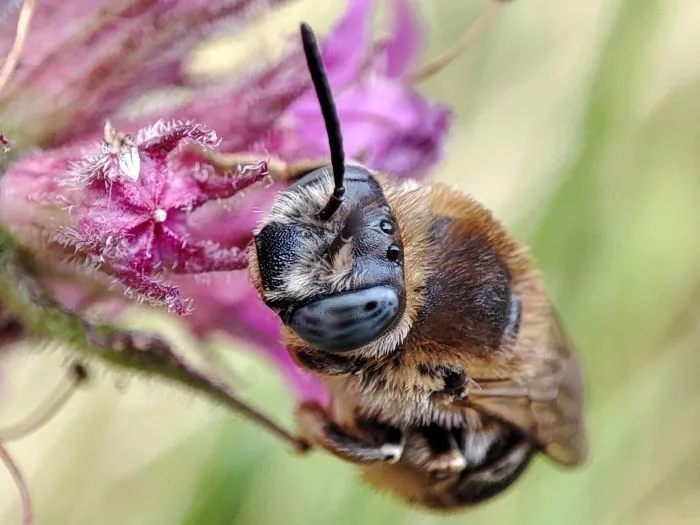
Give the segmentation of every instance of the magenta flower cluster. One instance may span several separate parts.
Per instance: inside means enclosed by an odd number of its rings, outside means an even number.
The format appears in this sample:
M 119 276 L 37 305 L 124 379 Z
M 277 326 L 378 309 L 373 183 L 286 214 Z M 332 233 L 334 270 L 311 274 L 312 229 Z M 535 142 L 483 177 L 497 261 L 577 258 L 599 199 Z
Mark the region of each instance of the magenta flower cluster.
M 218 31 L 231 30 L 286 1 L 227 0 L 210 2 L 176 0 L 120 3 L 86 0 L 38 4 L 19 69 L 0 93 L 0 146 L 11 149 L 0 183 L 0 219 L 17 237 L 62 269 L 53 285 L 60 300 L 68 301 L 84 287 L 111 283 L 111 291 L 91 296 L 90 303 L 126 296 L 184 316 L 193 331 L 203 339 L 219 331 L 258 348 L 282 369 L 299 396 L 312 396 L 316 385 L 293 364 L 281 345 L 279 321 L 259 300 L 248 280 L 246 251 L 255 225 L 282 184 L 269 179 L 266 162 L 273 158 L 291 162 L 323 158 L 328 155 L 323 122 L 300 52 L 294 45 L 282 59 L 258 67 L 229 84 L 196 85 L 183 75 L 182 61 L 196 43 Z M 322 41 L 322 53 L 336 97 L 348 156 L 396 177 L 424 178 L 440 159 L 450 123 L 450 110 L 424 97 L 408 79 L 423 46 L 421 21 L 408 0 L 392 0 L 393 26 L 389 36 L 377 42 L 371 31 L 374 0 L 348 0 L 346 12 Z M 123 106 L 151 89 L 174 85 L 189 91 L 185 101 L 133 118 L 120 117 Z M 246 153 L 257 161 L 227 169 L 212 161 L 211 153 Z M 15 33 L 11 16 L 0 27 L 0 50 L 8 51 Z
M 165 274 L 196 274 L 208 272 L 241 270 L 247 267 L 246 251 L 239 247 L 226 248 L 212 241 L 195 239 L 189 234 L 188 217 L 196 210 L 209 202 L 228 198 L 257 182 L 267 175 L 265 163 L 241 167 L 239 173 L 220 173 L 197 154 L 199 149 L 184 149 L 188 143 L 205 148 L 217 147 L 219 141 L 215 133 L 202 125 L 189 122 L 159 123 L 140 131 L 132 145 L 127 145 L 125 151 L 113 151 L 113 145 L 105 143 L 93 153 L 86 153 L 66 171 L 65 184 L 75 198 L 70 204 L 76 226 L 60 229 L 53 234 L 53 239 L 84 257 L 97 268 L 104 269 L 124 285 L 127 294 L 137 299 L 144 299 L 157 306 L 162 305 L 181 315 L 191 310 L 181 298 L 177 287 L 160 282 L 153 276 Z

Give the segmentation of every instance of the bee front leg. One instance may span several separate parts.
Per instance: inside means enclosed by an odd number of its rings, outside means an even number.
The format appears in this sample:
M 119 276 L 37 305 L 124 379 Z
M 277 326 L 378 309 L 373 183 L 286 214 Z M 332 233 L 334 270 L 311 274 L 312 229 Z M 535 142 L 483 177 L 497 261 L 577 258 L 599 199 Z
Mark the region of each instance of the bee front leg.
M 446 368 L 440 371 L 444 385 L 442 389 L 432 393 L 431 400 L 436 403 L 450 405 L 456 400 L 464 399 L 467 394 L 467 387 L 469 379 L 466 373 L 462 370 L 454 368 Z
M 353 375 L 363 370 L 366 362 L 360 358 L 329 354 L 315 351 L 308 351 L 302 349 L 296 353 L 296 358 L 301 365 L 308 370 L 327 376 L 340 375 Z
M 467 461 L 461 449 L 458 439 L 460 433 L 459 429 L 446 429 L 437 425 L 424 426 L 411 429 L 409 439 L 410 445 L 405 452 L 405 461 L 415 468 L 428 473 L 435 480 L 443 480 L 460 474 L 467 467 Z
M 310 402 L 301 404 L 297 411 L 297 420 L 303 436 L 311 442 L 320 446 L 329 452 L 349 462 L 362 464 L 382 462 L 394 463 L 400 460 L 403 453 L 404 443 L 403 435 L 399 429 L 374 422 L 364 421 L 358 423 L 358 436 L 348 431 L 335 422 L 327 411 L 317 403 Z

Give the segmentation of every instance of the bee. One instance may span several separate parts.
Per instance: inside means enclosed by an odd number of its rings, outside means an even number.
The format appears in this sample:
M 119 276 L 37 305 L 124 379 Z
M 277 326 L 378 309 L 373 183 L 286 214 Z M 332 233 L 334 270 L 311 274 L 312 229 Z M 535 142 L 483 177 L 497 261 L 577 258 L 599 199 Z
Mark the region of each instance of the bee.
M 549 298 L 541 274 L 535 269 L 527 248 L 512 238 L 491 212 L 467 195 L 445 185 L 396 180 L 345 160 L 340 125 L 314 34 L 308 24 L 301 24 L 301 41 L 326 127 L 331 154 L 330 163 L 312 163 L 285 170 L 292 184 L 279 194 L 257 229 L 250 247 L 250 277 L 264 303 L 282 319 L 285 347 L 298 365 L 321 377 L 331 394 L 330 405 L 303 402 L 296 411 L 300 431 L 308 442 L 360 467 L 368 483 L 414 504 L 447 512 L 488 500 L 514 484 L 538 452 L 567 467 L 583 464 L 588 453 L 583 418 L 582 374 L 573 347 Z

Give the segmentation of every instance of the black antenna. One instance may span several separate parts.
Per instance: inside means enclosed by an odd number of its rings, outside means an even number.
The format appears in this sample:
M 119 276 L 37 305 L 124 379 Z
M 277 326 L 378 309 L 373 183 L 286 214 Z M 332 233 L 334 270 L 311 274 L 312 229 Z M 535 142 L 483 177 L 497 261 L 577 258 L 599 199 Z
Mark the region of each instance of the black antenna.
M 345 164 L 345 159 L 341 129 L 332 93 L 322 61 L 316 38 L 312 29 L 307 23 L 302 23 L 300 27 L 302 42 L 308 68 L 316 93 L 323 116 L 327 134 L 331 156 L 331 164 L 333 172 L 335 185 L 333 193 L 325 206 L 319 213 L 319 218 L 324 221 L 328 220 L 338 209 L 343 201 L 345 190 L 344 184 Z

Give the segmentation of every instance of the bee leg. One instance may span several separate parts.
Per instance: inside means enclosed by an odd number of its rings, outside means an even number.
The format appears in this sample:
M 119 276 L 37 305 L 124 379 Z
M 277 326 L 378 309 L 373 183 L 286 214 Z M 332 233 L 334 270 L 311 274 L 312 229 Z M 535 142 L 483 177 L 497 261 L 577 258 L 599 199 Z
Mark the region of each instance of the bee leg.
M 412 448 L 406 450 L 405 455 L 407 461 L 414 467 L 429 474 L 436 481 L 458 476 L 467 466 L 467 461 L 460 447 L 455 430 L 446 429 L 437 425 L 432 425 L 425 427 L 421 427 L 413 430 L 409 440 Z
M 354 358 L 326 353 L 314 352 L 309 352 L 302 350 L 297 353 L 297 360 L 307 369 L 323 375 L 340 375 L 355 374 L 362 370 L 366 363 L 361 359 L 356 357 Z
M 328 161 L 320 160 L 301 161 L 289 164 L 282 160 L 277 158 L 271 158 L 267 155 L 262 154 L 240 153 L 221 153 L 209 151 L 205 151 L 197 153 L 206 159 L 208 163 L 223 171 L 234 170 L 241 166 L 260 163 L 262 160 L 267 163 L 269 173 L 272 178 L 277 181 L 296 181 L 304 175 L 328 164 Z
M 403 436 L 398 429 L 371 422 L 360 422 L 358 430 L 367 435 L 359 436 L 349 432 L 333 421 L 327 410 L 317 403 L 310 402 L 301 404 L 297 411 L 297 420 L 303 435 L 313 443 L 318 445 L 335 455 L 349 462 L 362 464 L 382 462 L 395 463 L 402 457 L 404 443 Z
M 458 482 L 454 484 L 450 490 L 450 495 L 458 505 L 472 505 L 486 500 L 505 490 L 517 480 L 527 467 L 533 455 L 533 447 L 527 440 L 523 440 L 492 461 L 487 463 L 480 468 L 460 478 Z
M 463 399 L 467 394 L 467 386 L 469 378 L 466 373 L 462 370 L 454 368 L 446 368 L 440 371 L 444 385 L 443 389 L 432 393 L 431 400 L 436 403 L 450 405 L 456 400 Z

